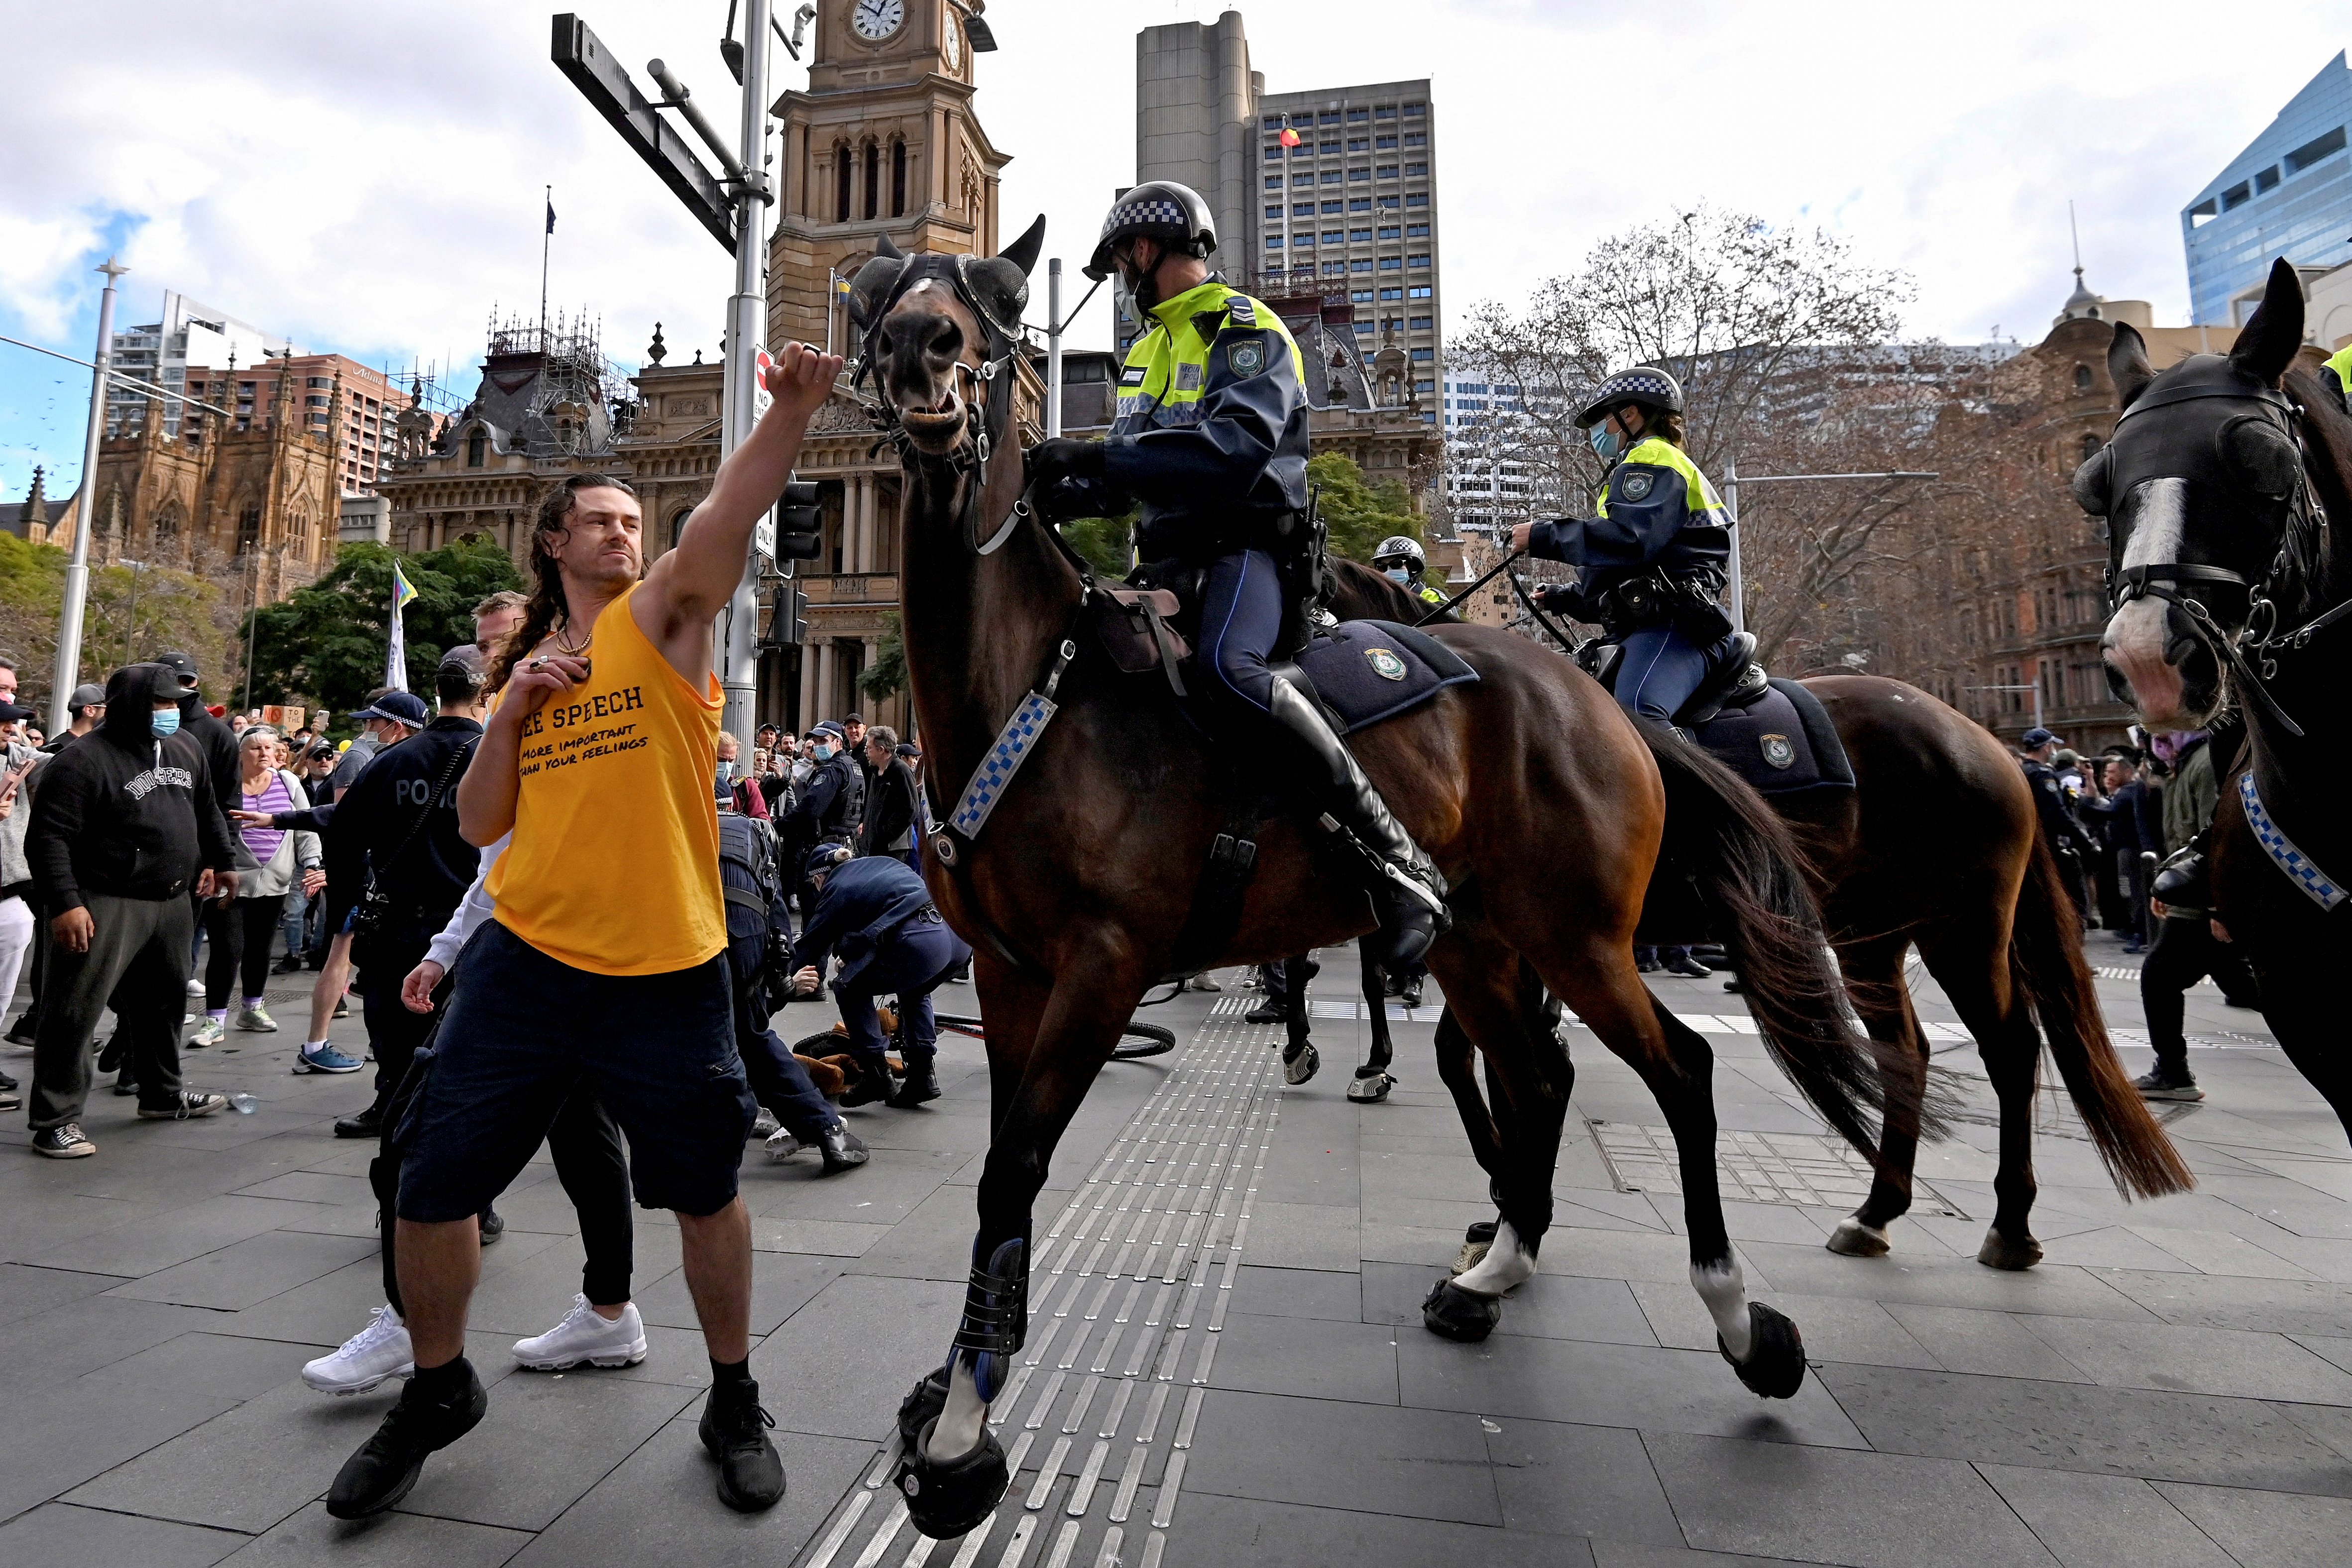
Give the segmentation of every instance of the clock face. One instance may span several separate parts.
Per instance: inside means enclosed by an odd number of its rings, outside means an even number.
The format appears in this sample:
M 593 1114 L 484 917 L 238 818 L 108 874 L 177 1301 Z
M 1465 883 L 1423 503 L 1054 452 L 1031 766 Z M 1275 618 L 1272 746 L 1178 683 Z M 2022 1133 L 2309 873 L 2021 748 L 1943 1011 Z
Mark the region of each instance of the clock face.
M 895 35 L 905 21 L 905 0 L 856 0 L 851 20 L 853 27 L 857 36 L 869 41 L 880 41 Z
M 944 53 L 947 65 L 952 70 L 960 68 L 961 48 L 961 27 L 951 16 L 948 20 L 944 40 Z

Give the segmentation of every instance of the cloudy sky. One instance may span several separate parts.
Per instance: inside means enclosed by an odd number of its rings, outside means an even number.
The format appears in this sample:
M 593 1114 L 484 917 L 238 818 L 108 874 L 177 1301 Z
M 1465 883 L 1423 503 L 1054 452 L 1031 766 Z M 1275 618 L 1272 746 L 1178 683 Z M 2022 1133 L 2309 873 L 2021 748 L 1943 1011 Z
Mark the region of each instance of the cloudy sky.
M 2178 209 L 2352 37 L 2341 0 L 2272 0 L 2259 27 L 2237 27 L 2210 4 L 1977 0 L 1965 6 L 1700 0 L 1664 9 L 1590 0 L 1259 0 L 1244 6 L 1255 60 L 1274 92 L 1414 77 L 1432 78 L 1448 322 L 1485 298 L 1515 298 L 1607 233 L 1702 197 L 1784 224 L 1822 224 L 1917 283 L 1908 329 L 1954 341 L 2039 336 L 2070 288 L 2066 203 L 2076 203 L 2090 283 L 2106 295 L 2152 300 L 2159 323 L 2187 320 Z M 148 0 L 77 5 L 4 0 L 11 67 L 0 104 L 0 331 L 87 357 L 95 331 L 94 264 L 113 250 L 129 265 L 117 322 L 152 321 L 169 286 L 316 350 L 390 364 L 467 365 L 493 309 L 537 311 L 542 185 L 555 186 L 551 304 L 602 318 L 607 353 L 634 366 L 657 319 L 677 359 L 716 348 L 729 262 L 548 63 L 548 10 L 508 0 L 368 5 L 230 0 L 198 8 Z M 1049 214 L 1048 251 L 1081 260 L 1112 189 L 1132 179 L 1134 32 L 1145 25 L 1214 19 L 1213 0 L 990 0 L 1001 52 L 979 57 L 980 114 L 1004 151 L 1007 237 L 1035 210 Z M 0 495 L 20 500 L 37 461 L 70 487 L 79 464 L 88 373 L 0 343 Z M 657 54 L 708 99 L 731 88 L 715 53 L 726 0 L 580 0 L 582 14 L 636 74 Z M 1101 297 L 1073 332 L 1078 347 L 1108 344 Z M 785 87 L 805 73 L 780 59 Z

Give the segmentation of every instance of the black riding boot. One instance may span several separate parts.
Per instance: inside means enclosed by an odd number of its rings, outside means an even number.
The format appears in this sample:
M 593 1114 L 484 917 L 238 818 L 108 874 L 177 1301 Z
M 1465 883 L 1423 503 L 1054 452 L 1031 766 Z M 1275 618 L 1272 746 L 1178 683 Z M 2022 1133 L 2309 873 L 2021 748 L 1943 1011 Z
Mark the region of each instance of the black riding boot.
M 1271 685 L 1270 711 L 1298 755 L 1299 774 L 1318 806 L 1379 866 L 1369 885 L 1381 924 L 1382 964 L 1398 967 L 1419 962 L 1432 942 L 1450 926 L 1443 877 L 1402 827 L 1316 704 L 1286 674 L 1277 674 Z

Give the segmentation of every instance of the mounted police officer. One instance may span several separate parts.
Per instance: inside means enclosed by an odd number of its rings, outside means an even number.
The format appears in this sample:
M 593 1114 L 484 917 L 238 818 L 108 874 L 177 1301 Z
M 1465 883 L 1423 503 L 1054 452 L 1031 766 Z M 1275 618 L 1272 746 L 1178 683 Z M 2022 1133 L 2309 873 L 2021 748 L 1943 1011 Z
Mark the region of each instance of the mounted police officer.
M 1128 190 L 1110 210 L 1085 272 L 1098 281 L 1115 270 L 1150 327 L 1130 351 L 1120 375 L 1116 420 L 1102 443 L 1051 439 L 1030 450 L 1027 475 L 1047 519 L 1118 514 L 1139 506 L 1141 558 L 1206 567 L 1198 664 L 1227 710 L 1273 732 L 1293 776 L 1379 868 L 1370 880 L 1391 963 L 1418 959 L 1445 921 L 1441 877 L 1392 815 L 1329 723 L 1296 666 L 1275 662 L 1302 595 L 1295 578 L 1311 552 L 1307 531 L 1308 415 L 1301 353 L 1276 312 L 1212 273 L 1204 258 L 1218 244 L 1207 207 L 1196 192 L 1173 182 L 1150 182 Z
M 1673 375 L 1644 365 L 1612 375 L 1602 383 L 1576 420 L 1607 470 L 1593 517 L 1517 524 L 1512 530 L 1513 548 L 1583 567 L 1580 584 L 1549 585 L 1538 593 L 1539 603 L 1602 627 L 1622 648 L 1614 693 L 1622 707 L 1639 717 L 1665 723 L 1733 650 L 1731 621 L 1718 601 L 1727 575 L 1729 536 L 1727 512 L 1713 487 L 1683 450 L 1685 397 Z
M 2338 412 L 2352 413 L 2352 405 L 2347 405 L 2347 392 L 2352 392 L 2352 344 L 2347 344 L 2326 360 L 2322 366 L 2317 378 L 2322 387 L 2333 396 Z
M 1397 535 L 1382 540 L 1373 554 L 1372 566 L 1433 608 L 1445 604 L 1445 595 L 1425 580 L 1426 555 L 1420 542 L 1410 536 Z

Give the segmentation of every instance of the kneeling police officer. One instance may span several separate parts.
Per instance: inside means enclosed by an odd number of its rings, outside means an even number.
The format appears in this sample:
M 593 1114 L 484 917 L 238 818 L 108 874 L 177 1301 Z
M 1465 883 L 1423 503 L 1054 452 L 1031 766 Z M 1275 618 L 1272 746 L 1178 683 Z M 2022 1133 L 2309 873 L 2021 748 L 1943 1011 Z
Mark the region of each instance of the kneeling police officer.
M 1275 311 L 1213 274 L 1204 258 L 1217 245 L 1207 206 L 1193 190 L 1170 181 L 1134 186 L 1112 206 L 1085 272 L 1099 281 L 1115 268 L 1150 328 L 1129 352 L 1119 379 L 1116 420 L 1102 443 L 1051 438 L 1030 451 L 1027 476 L 1048 521 L 1141 510 L 1139 542 L 1146 561 L 1176 560 L 1207 568 L 1198 662 L 1227 710 L 1274 733 L 1295 777 L 1366 858 L 1390 963 L 1417 960 L 1446 923 L 1442 877 L 1393 816 L 1329 723 L 1296 666 L 1272 662 L 1299 593 L 1286 579 L 1310 549 L 1306 517 L 1308 417 L 1300 351 Z
M 809 854 L 803 875 L 819 896 L 793 952 L 795 995 L 814 995 L 823 984 L 827 956 L 838 955 L 842 966 L 831 984 L 860 1074 L 841 1102 L 851 1107 L 884 1099 L 893 1107 L 910 1108 L 941 1095 L 935 1070 L 936 1025 L 929 994 L 971 957 L 971 951 L 945 924 L 922 879 L 901 859 L 880 856 L 854 858 L 846 846 L 821 845 Z M 893 1089 L 874 998 L 880 994 L 897 996 L 906 1078 Z

